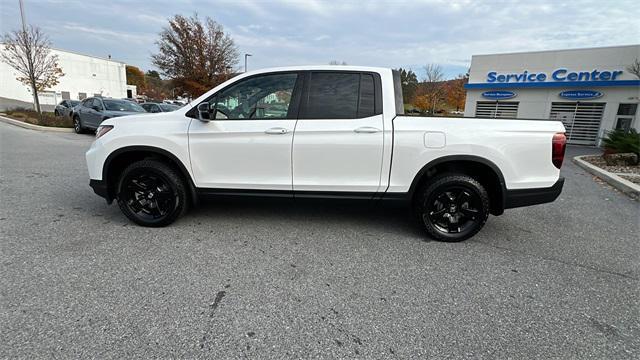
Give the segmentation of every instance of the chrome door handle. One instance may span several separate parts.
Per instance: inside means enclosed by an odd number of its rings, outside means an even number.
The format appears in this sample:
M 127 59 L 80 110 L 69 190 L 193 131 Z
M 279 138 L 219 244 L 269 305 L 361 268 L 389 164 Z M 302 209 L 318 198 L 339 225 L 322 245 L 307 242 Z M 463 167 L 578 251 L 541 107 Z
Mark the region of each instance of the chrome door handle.
M 276 135 L 280 135 L 288 133 L 288 130 L 284 128 L 279 127 L 276 127 L 268 129 L 264 132 L 267 134 Z
M 359 133 L 376 133 L 382 131 L 379 129 L 374 127 L 364 126 L 365 127 L 361 127 L 354 130 L 354 132 Z

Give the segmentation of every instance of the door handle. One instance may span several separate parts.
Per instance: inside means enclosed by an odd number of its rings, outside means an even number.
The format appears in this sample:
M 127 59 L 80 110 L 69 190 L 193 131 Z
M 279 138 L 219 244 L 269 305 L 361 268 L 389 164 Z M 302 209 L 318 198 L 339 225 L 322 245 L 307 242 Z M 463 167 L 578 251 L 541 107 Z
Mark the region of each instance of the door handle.
M 288 130 L 284 128 L 280 127 L 276 127 L 268 129 L 264 132 L 267 134 L 274 135 L 282 135 L 288 133 Z
M 382 131 L 379 129 L 374 127 L 364 126 L 365 127 L 360 127 L 354 130 L 354 132 L 359 133 L 376 133 Z

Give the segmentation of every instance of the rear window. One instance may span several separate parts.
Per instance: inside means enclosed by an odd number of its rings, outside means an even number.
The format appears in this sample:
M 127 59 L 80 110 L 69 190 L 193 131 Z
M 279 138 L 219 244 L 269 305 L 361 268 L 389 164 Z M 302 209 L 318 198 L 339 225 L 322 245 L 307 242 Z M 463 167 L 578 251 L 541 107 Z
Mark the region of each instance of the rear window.
M 171 112 L 179 109 L 180 107 L 180 106 L 168 104 L 159 104 L 158 106 L 165 112 Z
M 354 73 L 326 73 L 312 73 L 310 83 L 307 106 L 305 114 L 305 118 L 326 119 L 357 118 L 359 96 L 358 95 L 360 79 L 360 74 Z
M 104 100 L 104 104 L 107 110 L 114 111 L 138 112 L 145 112 L 145 110 L 140 106 L 136 104 L 129 101 L 121 100 Z
M 360 95 L 358 109 L 357 113 L 359 118 L 373 116 L 375 113 L 374 105 L 375 107 L 375 99 L 374 80 L 373 75 L 369 74 L 361 74 L 360 83 Z

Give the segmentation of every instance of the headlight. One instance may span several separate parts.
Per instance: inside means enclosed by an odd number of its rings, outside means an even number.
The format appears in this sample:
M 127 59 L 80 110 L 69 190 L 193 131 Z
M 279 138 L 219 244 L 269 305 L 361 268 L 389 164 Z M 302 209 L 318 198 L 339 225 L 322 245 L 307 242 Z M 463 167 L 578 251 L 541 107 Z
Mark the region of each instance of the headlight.
M 101 125 L 97 128 L 96 133 L 96 140 L 98 139 L 107 133 L 115 127 L 111 125 Z

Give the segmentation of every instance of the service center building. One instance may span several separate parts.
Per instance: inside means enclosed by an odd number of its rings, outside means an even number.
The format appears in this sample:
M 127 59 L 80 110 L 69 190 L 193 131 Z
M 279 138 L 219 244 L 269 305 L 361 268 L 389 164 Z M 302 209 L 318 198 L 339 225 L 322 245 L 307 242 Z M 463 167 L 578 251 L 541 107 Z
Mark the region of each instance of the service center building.
M 598 145 L 605 132 L 618 128 L 626 130 L 639 127 L 639 114 L 640 79 L 629 71 L 629 67 L 640 58 L 640 45 L 610 47 L 486 55 L 474 55 L 472 59 L 465 108 L 465 117 L 539 119 L 554 119 L 562 121 L 566 127 L 569 144 Z

